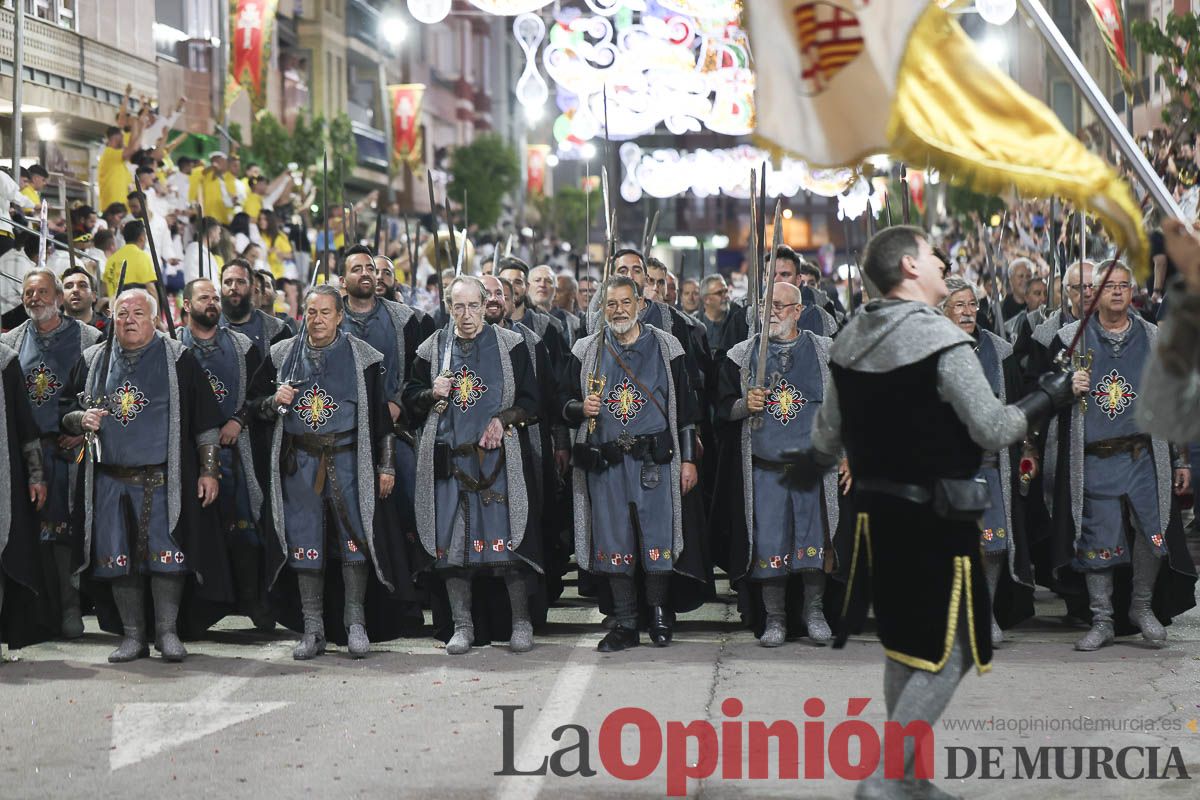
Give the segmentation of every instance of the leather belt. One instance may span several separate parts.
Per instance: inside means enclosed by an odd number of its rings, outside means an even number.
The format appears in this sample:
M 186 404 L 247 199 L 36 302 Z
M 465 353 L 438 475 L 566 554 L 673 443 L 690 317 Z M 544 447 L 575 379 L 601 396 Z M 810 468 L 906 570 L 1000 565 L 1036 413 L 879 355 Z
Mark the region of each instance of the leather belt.
M 1149 451 L 1152 447 L 1151 436 L 1144 434 L 1135 434 L 1127 436 L 1110 438 L 1086 444 L 1084 448 L 1085 455 L 1092 455 L 1101 458 L 1107 458 L 1129 452 L 1135 460 L 1143 453 Z
M 138 563 L 145 563 L 149 557 L 149 529 L 155 491 L 165 485 L 165 464 L 141 466 L 120 466 L 101 463 L 96 465 L 102 474 L 120 481 L 143 487 L 142 502 L 136 522 L 137 527 L 134 550 Z
M 856 478 L 854 482 L 854 488 L 860 491 L 886 495 L 919 504 L 925 504 L 932 501 L 932 491 L 922 486 L 883 479 L 863 478 Z
M 776 461 L 757 456 L 752 456 L 752 467 L 771 472 L 784 473 L 790 465 L 788 462 Z
M 351 431 L 335 434 L 289 434 L 288 438 L 292 447 L 320 459 L 312 488 L 318 497 L 322 495 L 327 480 L 331 491 L 331 506 L 347 536 L 354 540 L 356 545 L 361 547 L 365 544 L 358 540 L 351 522 L 350 511 L 346 505 L 334 459 L 335 454 L 355 451 L 357 447 Z M 350 435 L 351 441 L 339 444 L 337 440 Z

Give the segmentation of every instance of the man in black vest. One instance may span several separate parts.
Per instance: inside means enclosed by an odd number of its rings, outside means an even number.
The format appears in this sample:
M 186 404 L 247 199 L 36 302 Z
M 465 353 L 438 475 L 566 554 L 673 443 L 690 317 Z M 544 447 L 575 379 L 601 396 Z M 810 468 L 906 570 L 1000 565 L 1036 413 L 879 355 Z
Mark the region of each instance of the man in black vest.
M 887 656 L 883 688 L 889 719 L 905 725 L 918 720 L 934 723 L 948 704 L 958 682 L 973 663 L 981 672 L 989 670 L 992 652 L 988 626 L 991 610 L 980 558 L 979 519 L 987 505 L 987 486 L 972 480 L 981 467 L 982 452 L 998 450 L 1020 440 L 1032 424 L 1072 402 L 1072 376 L 1060 372 L 1042 376 L 1035 391 L 1014 405 L 1004 405 L 993 393 L 973 351 L 974 340 L 934 308 L 947 294 L 943 267 L 922 229 L 895 225 L 874 236 L 865 252 L 864 271 L 884 299 L 869 304 L 841 333 L 831 349 L 830 367 L 832 378 L 813 428 L 813 447 L 792 469 L 797 483 L 814 482 L 846 452 L 856 491 L 853 561 L 836 646 L 866 618 L 868 570 L 879 635 Z M 906 738 L 903 774 L 885 776 L 882 768 L 860 786 L 859 795 L 874 797 L 922 795 L 936 791 L 925 781 L 932 774 L 932 737 Z M 880 413 L 880 398 L 894 398 L 888 413 Z

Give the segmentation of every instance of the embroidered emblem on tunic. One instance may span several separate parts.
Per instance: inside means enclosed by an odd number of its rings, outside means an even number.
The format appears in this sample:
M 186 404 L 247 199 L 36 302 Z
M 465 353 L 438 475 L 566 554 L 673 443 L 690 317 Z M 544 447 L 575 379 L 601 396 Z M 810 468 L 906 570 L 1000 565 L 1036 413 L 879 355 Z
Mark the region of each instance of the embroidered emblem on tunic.
M 134 419 L 150 402 L 144 393 L 129 381 L 125 381 L 112 394 L 110 411 L 123 427 L 128 426 Z
M 635 385 L 626 378 L 607 395 L 604 402 L 613 417 L 624 426 L 634 419 L 648 400 Z
M 1125 411 L 1138 396 L 1129 382 L 1114 369 L 1109 373 L 1101 377 L 1091 395 L 1096 401 L 1098 408 L 1112 420 Z
M 215 396 L 218 402 L 223 401 L 229 394 L 228 390 L 224 383 L 210 370 L 206 369 L 205 373 Z
M 314 383 L 311 389 L 305 391 L 300 397 L 295 406 L 300 419 L 314 431 L 323 426 L 340 406 L 334 400 L 333 396 Z
M 808 401 L 804 397 L 798 388 L 781 379 L 765 401 L 766 410 L 782 425 L 786 425 L 799 414 Z
M 472 408 L 488 388 L 482 381 L 478 375 L 464 365 L 452 377 L 452 385 L 450 397 L 452 403 L 465 412 Z
M 51 399 L 64 386 L 45 363 L 41 362 L 27 374 L 25 383 L 30 399 L 36 406 L 40 406 Z

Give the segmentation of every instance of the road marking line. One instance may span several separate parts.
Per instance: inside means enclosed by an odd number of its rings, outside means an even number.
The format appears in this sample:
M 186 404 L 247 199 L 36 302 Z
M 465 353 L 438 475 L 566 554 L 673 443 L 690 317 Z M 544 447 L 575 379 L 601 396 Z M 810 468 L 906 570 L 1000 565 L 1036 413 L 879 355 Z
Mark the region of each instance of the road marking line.
M 560 671 L 541 711 L 522 741 L 514 762 L 517 769 L 529 769 L 554 747 L 553 730 L 573 718 L 596 668 L 598 657 L 595 648 L 598 639 L 595 634 L 585 634 L 577 640 L 567 662 Z M 534 800 L 540 791 L 545 776 L 541 775 L 502 778 L 503 783 L 494 796 L 498 800 Z

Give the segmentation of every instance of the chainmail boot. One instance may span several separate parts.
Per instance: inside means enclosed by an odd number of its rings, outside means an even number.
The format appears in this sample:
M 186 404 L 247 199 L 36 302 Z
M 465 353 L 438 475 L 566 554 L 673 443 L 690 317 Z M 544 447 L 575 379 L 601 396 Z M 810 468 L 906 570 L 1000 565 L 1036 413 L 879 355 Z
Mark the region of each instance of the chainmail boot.
M 364 603 L 368 578 L 368 565 L 364 563 L 343 563 L 342 571 L 345 590 L 344 613 L 344 622 L 347 632 L 347 649 L 353 658 L 363 658 L 370 651 L 370 643 L 365 628 L 365 612 Z
M 1076 642 L 1075 649 L 1081 651 L 1093 651 L 1113 642 L 1114 638 L 1112 613 L 1113 569 L 1109 568 L 1087 572 L 1085 577 L 1090 601 L 1090 607 L 1093 613 L 1092 626 L 1088 633 Z
M 473 644 L 474 636 L 473 618 L 471 608 L 471 581 L 469 576 L 460 574 L 448 574 L 445 580 L 454 628 L 454 632 L 446 647 L 446 652 L 451 655 L 460 655 L 469 652 Z
M 649 625 L 649 635 L 652 641 L 656 646 L 665 647 L 671 643 L 673 634 L 673 613 L 667 606 L 667 601 L 670 577 L 668 573 L 647 573 L 645 577 L 646 593 L 646 599 L 651 608 L 651 613 Z
M 230 550 L 233 561 L 234 575 L 237 586 L 237 603 L 240 610 L 248 616 L 256 629 L 262 632 L 269 632 L 275 629 L 275 618 L 266 600 L 260 575 L 261 548 L 244 541 L 230 542 Z
M 820 571 L 803 571 L 802 576 L 804 587 L 804 621 L 808 631 L 809 638 L 814 642 L 823 645 L 831 641 L 833 635 L 823 614 L 823 596 L 826 580 L 824 572 Z
M 983 558 L 983 567 L 991 604 L 994 605 L 998 585 L 1002 569 L 1005 565 L 1007 556 L 1006 552 L 985 554 Z M 993 607 L 991 619 L 991 639 L 994 647 L 1001 645 L 1005 640 L 1005 636 L 996 619 Z
M 297 570 L 296 574 L 303 618 L 304 632 L 300 640 L 293 650 L 293 659 L 298 660 L 310 660 L 325 652 L 326 643 L 323 616 L 323 602 L 324 574 L 320 571 L 303 571 Z
M 1165 645 L 1167 635 L 1166 630 L 1156 617 L 1151 607 L 1154 588 L 1161 565 L 1161 561 L 1139 531 L 1133 547 L 1132 568 L 1132 589 L 1129 616 L 1130 622 L 1140 629 L 1144 640 L 1159 646 Z
M 618 623 L 603 637 L 596 649 L 601 652 L 616 652 L 641 645 L 637 624 L 637 595 L 633 577 L 622 575 L 610 575 L 609 581 L 613 598 L 614 614 Z
M 905 666 L 889 658 L 885 660 L 884 691 L 889 721 L 905 726 L 919 720 L 934 725 L 948 705 L 960 681 L 972 665 L 971 651 L 966 639 L 969 635 L 965 612 L 960 615 L 955 642 L 947 662 L 939 672 L 930 672 Z M 902 779 L 886 778 L 884 754 L 880 754 L 879 766 L 874 774 L 860 783 L 855 794 L 857 800 L 908 800 L 913 797 L 934 800 L 947 800 L 954 797 L 940 789 L 927 779 L 915 777 L 916 748 L 914 740 L 906 737 L 904 741 L 904 770 Z
M 66 639 L 75 639 L 81 637 L 84 632 L 80 602 L 80 596 L 71 571 L 71 556 L 69 547 L 54 544 L 53 550 L 61 602 L 61 634 Z
M 765 580 L 761 585 L 762 596 L 765 609 L 765 628 L 759 640 L 760 646 L 773 648 L 783 645 L 786 639 L 786 611 L 785 607 L 786 583 L 783 579 Z
M 511 607 L 512 630 L 510 641 L 510 651 L 518 653 L 527 652 L 533 648 L 533 632 L 528 605 L 528 591 L 525 571 L 513 566 L 504 572 L 504 579 Z
M 155 618 L 156 628 L 155 649 L 160 652 L 164 661 L 173 662 L 180 662 L 186 657 L 187 652 L 177 635 L 176 627 L 185 578 L 181 575 L 152 575 L 151 580 L 151 590 L 155 608 Z
M 119 647 L 108 656 L 109 663 L 124 663 L 149 656 L 149 649 L 145 639 L 144 597 L 143 579 L 136 574 L 115 579 L 112 583 L 112 595 L 122 623 L 124 636 Z

